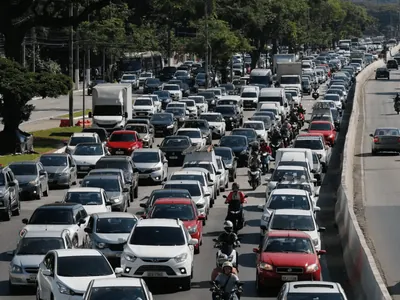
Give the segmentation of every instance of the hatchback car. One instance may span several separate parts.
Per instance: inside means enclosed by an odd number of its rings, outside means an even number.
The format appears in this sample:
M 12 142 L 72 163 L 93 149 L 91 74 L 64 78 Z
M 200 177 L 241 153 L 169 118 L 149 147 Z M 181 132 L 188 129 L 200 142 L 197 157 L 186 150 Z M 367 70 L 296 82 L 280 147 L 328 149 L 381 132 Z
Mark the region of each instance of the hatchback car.
M 168 175 L 168 161 L 162 151 L 158 149 L 138 149 L 132 153 L 132 160 L 134 164 L 136 170 L 139 174 L 139 179 L 145 180 L 149 180 L 155 183 L 160 183 L 167 179 Z
M 374 133 L 369 136 L 373 138 L 371 145 L 371 149 L 372 155 L 376 155 L 380 152 L 395 152 L 400 153 L 400 130 L 396 128 L 377 128 Z

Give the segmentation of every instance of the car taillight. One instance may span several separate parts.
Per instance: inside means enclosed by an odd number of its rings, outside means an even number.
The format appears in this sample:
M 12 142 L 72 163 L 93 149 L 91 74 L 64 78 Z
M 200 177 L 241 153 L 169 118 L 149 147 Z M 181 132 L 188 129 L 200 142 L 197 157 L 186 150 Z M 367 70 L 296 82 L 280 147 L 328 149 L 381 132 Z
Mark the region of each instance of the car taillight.
M 379 138 L 378 137 L 374 137 L 373 141 L 375 142 L 373 143 L 378 143 L 379 142 Z

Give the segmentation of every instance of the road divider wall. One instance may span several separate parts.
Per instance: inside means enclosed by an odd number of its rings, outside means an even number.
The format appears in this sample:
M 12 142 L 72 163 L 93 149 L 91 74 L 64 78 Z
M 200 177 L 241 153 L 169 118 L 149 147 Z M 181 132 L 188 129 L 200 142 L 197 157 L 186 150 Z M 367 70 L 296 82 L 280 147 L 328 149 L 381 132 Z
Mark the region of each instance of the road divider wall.
M 377 267 L 373 256 L 368 246 L 353 209 L 354 199 L 354 187 L 353 180 L 354 166 L 355 144 L 360 110 L 359 103 L 364 100 L 363 93 L 364 86 L 370 77 L 372 77 L 376 69 L 384 65 L 384 61 L 380 60 L 371 64 L 357 75 L 351 114 L 343 152 L 341 182 L 337 192 L 337 200 L 335 210 L 335 220 L 338 227 L 340 237 L 343 249 L 343 257 L 348 277 L 354 293 L 354 300 L 392 300 Z M 400 45 L 393 48 L 391 53 L 394 54 L 400 49 Z

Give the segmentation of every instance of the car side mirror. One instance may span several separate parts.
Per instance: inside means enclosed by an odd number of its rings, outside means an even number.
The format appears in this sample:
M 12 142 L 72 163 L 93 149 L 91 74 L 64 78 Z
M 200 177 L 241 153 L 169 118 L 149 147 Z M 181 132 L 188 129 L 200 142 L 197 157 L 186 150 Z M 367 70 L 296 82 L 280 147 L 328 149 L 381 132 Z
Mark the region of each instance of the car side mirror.
M 219 170 L 218 172 L 217 170 L 216 175 L 221 175 L 222 174 Z
M 84 233 L 85 232 L 89 234 L 91 234 L 93 232 L 92 228 L 87 227 L 84 229 Z
M 189 245 L 193 245 L 194 246 L 198 244 L 199 243 L 198 239 L 190 239 L 188 243 Z
M 129 192 L 129 188 L 123 188 L 123 192 L 125 193 Z
M 267 227 L 265 225 L 261 225 L 260 228 L 265 231 L 267 231 Z
M 320 250 L 316 252 L 318 253 L 316 254 L 321 255 L 325 255 L 326 254 L 326 250 Z
M 260 249 L 258 248 L 253 248 L 253 253 L 260 253 Z
M 211 196 L 212 195 L 208 192 L 207 191 L 204 195 L 207 197 Z
M 318 230 L 318 232 L 322 232 L 326 231 L 326 228 L 324 227 L 319 227 Z
M 142 208 L 147 208 L 148 207 L 146 203 L 141 203 L 138 205 Z
M 65 141 L 63 141 L 64 146 L 67 146 L 68 145 L 68 141 L 63 140 Z
M 43 275 L 48 277 L 53 276 L 53 272 L 52 271 L 48 269 L 44 269 L 42 272 Z
M 372 133 L 368 135 L 371 137 L 375 137 L 374 136 Z
M 318 212 L 321 211 L 321 208 L 317 206 L 314 207 L 314 212 Z
M 86 223 L 85 219 L 81 219 L 78 221 L 78 225 L 81 225 Z
M 22 223 L 26 225 L 28 224 L 28 220 L 29 219 L 25 218 L 23 220 L 22 218 Z
M 117 275 L 121 275 L 123 273 L 123 269 L 119 267 L 116 267 L 114 273 Z

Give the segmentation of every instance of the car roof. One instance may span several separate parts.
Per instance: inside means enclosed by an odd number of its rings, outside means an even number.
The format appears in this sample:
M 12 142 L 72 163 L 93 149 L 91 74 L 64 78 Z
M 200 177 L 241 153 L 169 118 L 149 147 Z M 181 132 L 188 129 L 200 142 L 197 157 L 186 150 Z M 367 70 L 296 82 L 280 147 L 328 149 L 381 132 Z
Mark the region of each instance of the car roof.
M 305 196 L 309 193 L 307 191 L 299 189 L 274 189 L 273 191 L 272 189 L 271 196 L 272 194 L 277 195 L 300 195 Z
M 132 278 L 123 277 L 119 277 L 117 278 L 103 278 L 93 279 L 93 281 L 92 288 L 105 287 L 142 287 L 142 283 L 140 278 L 136 278 L 130 277 Z
M 120 169 L 114 168 L 101 168 L 97 169 L 92 169 L 89 173 L 93 174 L 105 172 L 110 173 L 122 173 L 124 172 Z
M 89 180 L 100 179 L 110 180 L 113 179 L 120 179 L 119 175 L 115 174 L 108 174 L 104 175 L 98 174 L 95 174 L 87 176 L 82 180 L 91 179 Z
M 174 175 L 190 175 L 188 174 L 195 175 L 199 175 L 204 176 L 204 172 L 196 170 L 184 169 L 180 170 L 179 170 L 172 173 L 171 176 Z
M 79 132 L 77 133 L 73 133 L 71 137 L 93 137 L 97 135 L 97 133 L 93 132 Z
M 135 218 L 137 217 L 128 212 L 103 212 L 101 213 L 97 213 L 93 214 L 93 216 L 97 216 L 99 218 Z
M 331 122 L 329 121 L 325 121 L 320 120 L 316 121 L 312 121 L 311 123 L 324 124 L 331 124 Z
M 301 170 L 305 170 L 305 167 L 301 166 L 287 166 L 289 165 L 284 166 L 280 165 L 282 166 L 277 165 L 279 166 L 274 170 L 297 170 L 295 171 Z
M 160 204 L 192 204 L 192 200 L 188 198 L 160 198 L 156 200 L 153 205 Z
M 39 157 L 48 156 L 57 156 L 68 157 L 69 154 L 65 153 L 45 153 L 43 154 Z
M 199 185 L 199 181 L 195 180 L 169 180 L 164 183 L 164 187 L 169 184 L 174 184 L 191 185 Z
M 195 132 L 202 131 L 198 128 L 182 128 L 178 129 L 178 133 L 180 131 L 197 131 Z
M 104 156 L 100 158 L 101 161 L 106 160 L 113 160 L 126 161 L 130 160 L 130 157 L 128 156 Z
M 160 193 L 164 193 L 169 191 L 170 192 L 181 192 L 186 194 L 187 193 L 189 192 L 185 189 L 178 189 L 174 188 L 172 189 L 157 189 L 152 191 L 152 194 Z
M 54 237 L 61 238 L 63 234 L 64 230 L 64 229 L 60 230 L 45 230 L 35 231 L 37 230 L 31 231 L 32 230 L 25 231 L 24 235 L 22 236 L 25 238 L 35 238 Z
M 271 231 L 268 233 L 268 237 L 292 237 L 305 238 L 310 239 L 310 237 L 307 233 L 300 231 L 282 230 L 278 230 L 276 231 Z
M 101 188 L 93 187 L 72 187 L 67 190 L 67 194 L 69 192 L 100 192 L 104 189 Z
M 300 281 L 296 282 L 292 282 L 286 283 L 288 286 L 288 292 L 303 293 L 308 293 L 306 294 L 319 292 L 328 293 L 341 293 L 342 289 L 339 283 L 335 282 L 321 281 Z M 318 294 L 315 294 L 315 297 L 318 298 Z
M 57 255 L 59 257 L 86 256 L 102 256 L 102 255 L 98 250 L 92 249 L 55 249 L 57 250 L 53 250 Z
M 158 153 L 161 151 L 157 148 L 139 148 L 141 149 L 137 149 L 132 153 L 133 155 L 137 152 L 145 152 L 154 153 Z
M 76 203 L 65 203 L 57 202 L 55 203 L 51 203 L 45 204 L 41 206 L 40 206 L 36 209 L 54 209 L 65 208 L 65 209 L 69 208 L 69 209 L 73 208 L 77 206 L 82 206 L 82 204 Z
M 137 131 L 129 130 L 115 130 L 117 131 L 113 131 L 111 135 L 116 134 L 135 134 L 136 132 Z
M 313 215 L 313 212 L 307 210 L 291 209 L 278 209 L 273 213 L 276 215 L 282 215 L 305 216 L 311 216 L 312 213 Z
M 255 123 L 264 124 L 264 122 L 263 121 L 255 120 L 249 120 L 247 121 L 246 121 L 242 124 L 246 124 Z M 246 129 L 244 128 L 239 128 L 242 129 Z
M 162 227 L 173 227 L 177 228 L 181 227 L 181 223 L 182 224 L 179 220 L 173 219 L 168 219 L 156 218 L 154 219 L 142 219 L 137 223 L 136 227 L 151 227 L 155 226 Z
M 35 161 L 19 161 L 17 162 L 13 162 L 8 165 L 35 165 L 38 163 Z

